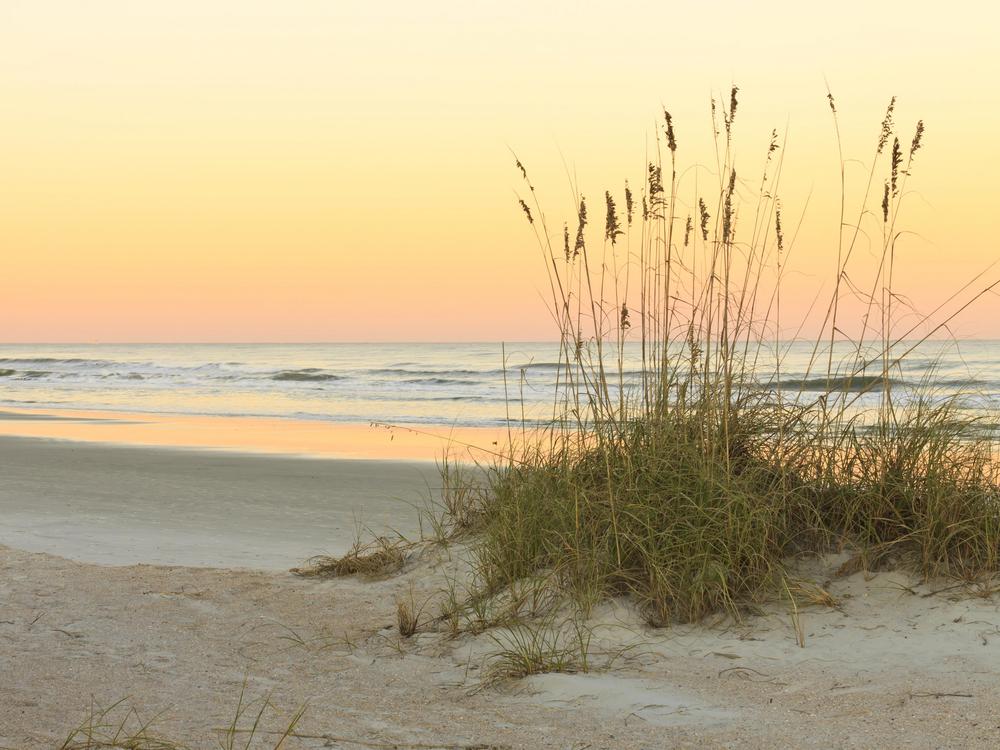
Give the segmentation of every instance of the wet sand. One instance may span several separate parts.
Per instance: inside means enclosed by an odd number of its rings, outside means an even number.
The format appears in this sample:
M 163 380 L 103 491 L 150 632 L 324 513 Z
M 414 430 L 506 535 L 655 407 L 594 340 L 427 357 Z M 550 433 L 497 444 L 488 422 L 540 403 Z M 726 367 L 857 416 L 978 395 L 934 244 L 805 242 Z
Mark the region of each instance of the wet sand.
M 365 527 L 378 534 L 393 529 L 410 536 L 418 532 L 415 506 L 425 502 L 440 482 L 433 462 L 309 458 L 173 448 L 116 445 L 0 436 L 0 542 L 24 550 L 57 554 L 78 561 L 115 565 L 146 564 L 285 570 L 315 554 L 342 554 Z
M 380 459 L 399 461 L 435 461 L 445 453 L 462 460 L 489 460 L 506 440 L 506 431 L 498 429 L 470 427 L 339 423 L 317 420 L 282 418 L 209 416 L 129 412 L 39 409 L 0 409 L 0 436 L 45 438 L 104 444 L 192 448 L 311 457 Z

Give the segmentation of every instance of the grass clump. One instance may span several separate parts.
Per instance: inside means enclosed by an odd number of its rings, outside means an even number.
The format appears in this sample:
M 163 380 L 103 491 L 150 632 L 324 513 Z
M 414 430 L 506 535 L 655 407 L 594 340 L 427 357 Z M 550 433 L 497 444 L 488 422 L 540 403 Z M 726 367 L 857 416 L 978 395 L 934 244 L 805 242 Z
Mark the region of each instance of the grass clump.
M 414 591 L 411 585 L 407 597 L 396 597 L 396 622 L 398 631 L 401 637 L 408 638 L 416 634 L 422 625 L 421 619 L 425 609 L 430 600 L 428 599 L 418 606 L 415 600 Z
M 489 635 L 498 649 L 491 653 L 483 674 L 483 686 L 495 685 L 505 681 L 534 675 L 554 672 L 569 673 L 589 671 L 590 632 L 577 620 L 571 622 L 572 627 L 558 626 L 548 618 L 538 623 L 521 623 Z
M 397 625 L 399 633 L 402 637 L 411 637 L 417 632 L 419 624 L 419 618 L 418 613 L 414 608 L 412 601 L 408 601 L 403 599 L 397 599 L 396 603 Z
M 88 715 L 80 724 L 73 728 L 60 746 L 60 750 L 185 750 L 186 746 L 159 736 L 151 729 L 156 719 L 143 721 L 134 707 L 128 706 L 124 699 L 106 708 L 100 708 L 92 704 Z
M 137 709 L 125 698 L 105 708 L 92 704 L 86 718 L 72 730 L 60 746 L 60 750 L 188 750 L 189 746 L 156 734 L 152 728 L 160 716 L 147 720 L 142 720 Z M 247 680 L 244 680 L 232 720 L 226 726 L 216 730 L 218 747 L 222 750 L 248 750 L 253 747 L 281 750 L 290 737 L 299 737 L 295 730 L 306 711 L 304 706 L 297 710 L 288 721 L 281 723 L 278 731 L 264 729 L 266 714 L 275 712 L 269 696 L 254 700 L 247 697 Z
M 367 542 L 357 541 L 345 555 L 339 557 L 331 556 L 316 556 L 307 561 L 304 567 L 291 569 L 293 573 L 306 577 L 339 577 L 357 575 L 372 577 L 384 576 L 399 571 L 405 563 L 407 552 L 413 545 L 402 538 L 393 538 L 379 536 Z
M 738 616 L 748 605 L 785 593 L 793 600 L 784 563 L 795 555 L 855 546 L 867 566 L 898 560 L 925 574 L 974 578 L 996 571 L 1000 562 L 1000 494 L 993 436 L 976 428 L 982 415 L 966 408 L 960 396 L 941 397 L 928 382 L 914 384 L 905 377 L 908 356 L 946 329 L 956 313 L 919 317 L 894 282 L 900 232 L 897 223 L 925 130 L 920 121 L 907 149 L 896 133 L 893 98 L 883 117 L 857 216 L 847 217 L 845 158 L 841 157 L 841 211 L 831 297 L 813 303 L 821 319 L 814 340 L 789 339 L 782 318 L 782 291 L 795 237 L 787 238 L 779 193 L 784 144 L 775 131 L 765 151 L 763 173 L 752 182 L 737 174 L 733 154 L 738 91 L 734 86 L 727 101 L 713 102 L 716 168 L 678 168 L 678 137 L 668 112 L 658 131 L 656 157 L 647 165 L 644 189 L 636 196 L 626 184 L 623 202 L 607 191 L 603 238 L 593 239 L 586 198 L 575 195 L 576 219 L 553 232 L 522 162 L 517 162 L 530 194 L 520 205 L 538 241 L 549 276 L 552 314 L 560 330 L 560 370 L 552 420 L 503 461 L 481 469 L 484 484 L 455 523 L 474 530 L 475 602 L 539 577 L 585 610 L 606 596 L 630 595 L 653 625 L 698 620 L 715 611 Z M 560 660 L 550 643 L 518 630 L 522 637 L 503 653 L 510 670 L 530 673 L 533 664 Z M 995 288 L 995 283 L 952 298 L 960 311 Z M 872 268 L 862 267 L 859 246 L 875 243 Z M 838 114 L 832 95 L 828 100 L 836 126 Z

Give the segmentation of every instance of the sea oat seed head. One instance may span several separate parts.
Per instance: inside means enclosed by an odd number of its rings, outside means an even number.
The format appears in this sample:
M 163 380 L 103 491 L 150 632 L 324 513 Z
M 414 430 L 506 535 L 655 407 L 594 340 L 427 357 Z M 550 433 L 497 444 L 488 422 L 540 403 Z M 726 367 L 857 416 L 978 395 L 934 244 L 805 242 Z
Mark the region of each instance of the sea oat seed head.
M 614 247 L 617 237 L 623 234 L 617 214 L 615 202 L 609 191 L 606 191 L 606 217 L 605 238 L 610 241 Z
M 629 310 L 626 304 L 622 303 L 620 315 L 620 327 L 623 331 L 631 327 L 630 320 L 630 315 Z
M 708 224 L 710 217 L 707 207 L 703 199 L 699 198 L 700 229 L 704 241 L 708 242 Z
M 723 208 L 723 244 L 727 244 L 730 241 L 733 227 L 732 224 L 733 212 L 732 199 L 735 189 L 736 172 L 733 168 L 730 172 L 730 178 Z
M 587 212 L 585 198 L 581 196 L 578 212 L 578 229 L 573 252 L 573 258 L 577 257 L 581 251 L 585 249 L 584 230 L 587 224 Z
M 650 200 L 653 205 L 656 205 L 659 197 L 663 194 L 662 172 L 661 167 L 651 162 L 648 166 L 648 184 Z
M 669 150 L 673 153 L 675 153 L 677 149 L 677 144 L 673 127 L 671 114 L 668 111 L 664 110 L 664 114 L 666 123 L 666 132 Z
M 527 181 L 528 177 L 525 168 L 520 160 L 515 157 L 516 166 L 520 171 L 524 180 Z
M 891 186 L 893 198 L 898 194 L 898 176 L 900 172 L 899 168 L 902 162 L 902 156 L 900 144 L 898 138 L 894 138 L 891 156 Z
M 878 143 L 877 154 L 881 154 L 885 147 L 891 134 L 893 125 L 893 113 L 897 98 L 893 96 L 887 108 L 886 114 L 882 122 L 881 129 L 880 138 Z
M 919 120 L 916 127 L 916 131 L 912 141 L 909 153 L 909 159 L 912 159 L 915 153 L 920 149 L 924 132 L 924 125 L 922 120 Z
M 780 201 L 776 200 L 775 203 L 775 226 L 777 246 L 780 260 L 780 255 L 784 250 L 784 239 L 781 215 Z
M 731 128 L 734 121 L 738 103 L 737 95 L 739 90 L 739 86 L 733 85 L 731 89 L 730 98 L 730 105 L 728 113 L 724 112 L 727 135 L 731 135 Z
M 531 211 L 529 207 L 523 199 L 519 199 L 519 203 L 529 222 L 532 226 L 534 222 Z

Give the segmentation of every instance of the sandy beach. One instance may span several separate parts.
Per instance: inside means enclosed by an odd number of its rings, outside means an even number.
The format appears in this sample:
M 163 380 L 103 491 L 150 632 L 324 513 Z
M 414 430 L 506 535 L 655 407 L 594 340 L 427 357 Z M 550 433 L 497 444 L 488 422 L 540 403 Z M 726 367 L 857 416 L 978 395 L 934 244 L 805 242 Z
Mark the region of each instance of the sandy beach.
M 0 624 L 0 747 L 55 748 L 90 714 L 124 700 L 110 715 L 125 718 L 126 705 L 145 721 L 157 716 L 154 734 L 197 748 L 217 747 L 223 729 L 232 724 L 243 683 L 254 714 L 269 695 L 259 747 L 270 747 L 298 709 L 306 710 L 288 747 L 514 748 L 807 747 L 992 747 L 1000 736 L 1000 712 L 993 697 L 1000 666 L 1000 610 L 990 595 L 977 596 L 948 582 L 921 583 L 900 573 L 835 577 L 838 557 L 812 561 L 799 574 L 831 591 L 837 605 L 808 607 L 800 612 L 805 647 L 799 647 L 787 604 L 778 603 L 741 622 L 721 621 L 656 630 L 645 627 L 628 607 L 613 602 L 596 611 L 590 623 L 595 654 L 621 652 L 609 669 L 596 656 L 592 673 L 541 675 L 497 686 L 484 686 L 480 677 L 498 646 L 489 634 L 454 636 L 433 625 L 406 639 L 396 631 L 395 604 L 399 597 L 426 604 L 425 622 L 430 620 L 447 573 L 461 569 L 462 546 L 432 547 L 412 556 L 401 574 L 377 581 L 300 579 L 285 570 L 313 553 L 342 551 L 352 542 L 357 524 L 415 532 L 415 515 L 406 503 L 434 481 L 431 464 L 311 459 L 3 437 L 2 441 Z
M 0 750 L 783 750 L 1000 748 L 1000 252 L 997 248 L 1000 98 L 995 80 L 1000 3 L 787 3 L 440 2 L 52 1 L 0 3 L 0 248 Z
M 1 548 L 3 609 L 0 618 L 0 747 L 53 748 L 94 711 L 125 700 L 112 716 L 123 720 L 127 704 L 145 721 L 157 716 L 154 734 L 198 748 L 214 747 L 233 718 L 244 682 L 253 710 L 239 724 L 248 729 L 265 696 L 270 696 L 259 747 L 270 747 L 299 708 L 307 709 L 288 747 L 510 748 L 817 747 L 994 747 L 1000 730 L 1000 711 L 994 701 L 1000 639 L 1000 614 L 992 601 L 935 593 L 900 576 L 884 575 L 867 582 L 860 573 L 831 587 L 841 606 L 804 612 L 806 647 L 798 648 L 786 612 L 779 610 L 746 621 L 649 632 L 623 611 L 608 609 L 595 618 L 596 634 L 604 644 L 640 643 L 633 654 L 608 672 L 540 675 L 500 687 L 481 688 L 478 676 L 494 645 L 487 636 L 451 638 L 437 632 L 401 639 L 394 627 L 394 597 L 414 591 L 418 597 L 433 593 L 433 564 L 417 564 L 400 577 L 382 582 L 301 580 L 289 574 L 157 566 L 98 566 Z

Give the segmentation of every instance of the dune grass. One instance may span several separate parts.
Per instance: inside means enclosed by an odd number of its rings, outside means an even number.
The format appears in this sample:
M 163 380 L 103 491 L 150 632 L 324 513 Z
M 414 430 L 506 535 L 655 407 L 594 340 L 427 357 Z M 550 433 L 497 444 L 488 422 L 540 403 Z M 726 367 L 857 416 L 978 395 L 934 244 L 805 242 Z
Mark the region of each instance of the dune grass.
M 126 698 L 102 708 L 93 703 L 85 719 L 71 730 L 59 750 L 186 750 L 189 746 L 161 735 L 154 727 L 164 717 L 140 718 L 140 713 Z M 306 710 L 304 706 L 280 724 L 281 730 L 265 730 L 265 716 L 276 712 L 268 696 L 252 700 L 247 694 L 247 681 L 244 680 L 232 719 L 228 724 L 215 730 L 217 746 L 222 750 L 249 750 L 253 748 L 266 748 L 270 750 L 282 750 L 289 738 L 297 736 L 296 728 Z
M 670 114 L 665 113 L 642 191 L 604 194 L 604 231 L 595 238 L 588 201 L 578 194 L 574 222 L 550 227 L 526 168 L 516 161 L 528 193 L 519 204 L 537 240 L 549 277 L 552 315 L 560 330 L 560 371 L 552 422 L 510 448 L 507 458 L 485 466 L 463 492 L 461 478 L 444 467 L 456 525 L 472 532 L 475 582 L 468 601 L 482 601 L 537 579 L 586 610 L 606 597 L 628 595 L 653 625 L 694 621 L 716 611 L 738 616 L 747 606 L 788 592 L 786 562 L 793 556 L 847 548 L 857 553 L 856 568 L 904 563 L 925 576 L 950 575 L 973 581 L 996 574 L 1000 555 L 1000 494 L 993 438 L 958 396 L 938 397 L 929 383 L 914 385 L 902 378 L 907 357 L 916 346 L 946 331 L 956 312 L 917 316 L 894 285 L 900 217 L 925 132 L 920 121 L 909 139 L 897 136 L 893 98 L 880 125 L 858 215 L 846 217 L 845 157 L 841 156 L 841 231 L 832 240 L 833 292 L 814 306 L 821 320 L 804 370 L 785 380 L 789 325 L 781 318 L 781 295 L 794 238 L 787 236 L 780 195 L 783 144 L 776 131 L 763 150 L 764 172 L 747 181 L 736 175 L 732 144 L 740 94 L 734 86 L 727 101 L 712 102 L 717 164 L 712 180 L 697 181 L 678 166 L 679 143 Z M 959 312 L 996 287 L 975 279 L 951 300 Z M 874 261 L 862 262 L 861 241 L 875 243 Z M 836 103 L 829 96 L 831 115 L 837 125 Z

